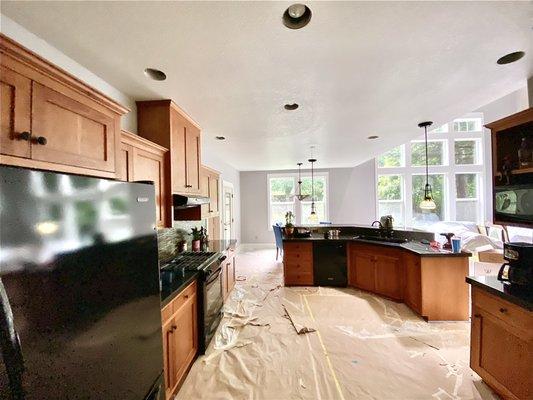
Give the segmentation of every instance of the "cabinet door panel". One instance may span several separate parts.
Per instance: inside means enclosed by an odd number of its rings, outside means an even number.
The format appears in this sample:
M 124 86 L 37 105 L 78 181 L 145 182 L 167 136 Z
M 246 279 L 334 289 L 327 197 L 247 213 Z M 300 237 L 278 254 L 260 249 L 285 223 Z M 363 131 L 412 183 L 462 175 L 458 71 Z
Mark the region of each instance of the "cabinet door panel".
M 128 181 L 132 180 L 133 172 L 133 167 L 132 158 L 133 154 L 132 150 L 133 150 L 132 146 L 121 142 L 121 147 L 118 155 L 119 159 L 117 165 L 117 170 L 116 174 L 118 179 L 124 181 Z
M 172 326 L 172 320 L 163 325 L 163 353 L 164 367 L 165 385 L 167 397 L 175 384 L 174 374 L 173 374 L 171 361 L 172 361 L 174 357 L 172 352 L 173 350 L 173 342 L 174 342 Z
M 373 291 L 375 290 L 375 264 L 373 255 L 363 253 L 359 253 L 355 252 L 353 259 L 355 264 L 355 280 L 356 286 L 364 290 Z
M 115 172 L 115 135 L 119 134 L 115 129 L 115 121 L 113 117 L 72 99 L 65 95 L 34 82 L 33 86 L 32 109 L 32 138 L 42 137 L 46 138 L 46 144 L 32 144 L 32 159 L 105 171 Z
M 186 126 L 186 141 L 185 145 L 186 153 L 186 175 L 187 191 L 198 193 L 200 192 L 200 131 L 189 122 Z
M 154 182 L 156 210 L 156 221 L 159 226 L 163 226 L 165 219 L 163 202 L 165 198 L 163 181 L 164 163 L 163 157 L 154 154 L 140 149 L 133 149 L 133 181 L 150 181 Z
M 209 181 L 209 186 L 210 208 L 210 212 L 213 213 L 218 213 L 219 211 L 219 204 L 218 206 L 219 198 L 219 180 L 218 178 L 214 176 L 210 176 Z
M 403 290 L 402 289 L 403 275 L 401 272 L 401 266 L 398 258 L 378 255 L 376 258 L 376 292 L 383 295 L 396 299 L 401 299 Z
M 531 398 L 531 390 L 533 386 L 533 376 L 531 372 L 531 354 L 533 354 L 533 344 L 502 321 L 481 309 L 474 307 L 472 319 L 471 348 L 471 367 L 485 380 L 490 384 L 497 386 L 498 392 L 505 394 L 505 397 L 524 399 Z
M 407 305 L 413 308 L 416 312 L 421 313 L 421 265 L 419 257 L 410 254 L 404 256 L 405 262 L 405 286 L 404 299 Z
M 173 344 L 174 352 L 173 367 L 175 383 L 179 383 L 196 353 L 197 347 L 196 305 L 196 295 L 192 295 L 180 308 L 173 319 L 174 328 L 173 337 Z
M 5 67 L 0 67 L 0 95 L 1 99 L 0 114 L 0 152 L 3 154 L 20 157 L 30 158 L 31 154 L 31 145 L 29 140 L 22 140 L 17 137 L 21 132 L 30 132 L 31 106 L 31 81 L 27 78 Z
M 185 146 L 186 130 L 184 122 L 177 114 L 173 113 L 171 115 L 171 146 L 170 153 L 172 158 L 171 163 L 172 189 L 173 193 L 182 193 L 186 192 L 186 157 Z

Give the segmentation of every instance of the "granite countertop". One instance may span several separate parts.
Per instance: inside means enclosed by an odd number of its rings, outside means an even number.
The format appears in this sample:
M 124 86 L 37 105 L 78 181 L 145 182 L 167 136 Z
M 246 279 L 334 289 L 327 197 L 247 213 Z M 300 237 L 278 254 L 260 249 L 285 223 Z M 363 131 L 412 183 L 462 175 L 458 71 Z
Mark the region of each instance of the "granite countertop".
M 501 298 L 526 309 L 533 312 L 533 291 L 528 288 L 519 287 L 499 281 L 496 276 L 466 276 L 466 282 L 470 284 L 486 291 L 489 293 Z
M 199 271 L 185 271 L 182 276 L 179 272 L 173 273 L 173 276 L 166 279 L 162 278 L 161 291 L 161 308 L 168 304 L 171 300 L 187 287 L 188 285 L 199 277 L 200 273 Z
M 468 252 L 455 253 L 445 250 L 438 250 L 431 247 L 418 241 L 410 241 L 403 243 L 397 243 L 384 241 L 370 240 L 359 238 L 355 238 L 352 236 L 344 236 L 340 235 L 337 239 L 326 239 L 321 235 L 312 235 L 311 237 L 303 238 L 290 238 L 284 237 L 283 241 L 289 242 L 293 241 L 332 242 L 338 241 L 343 242 L 353 242 L 398 248 L 406 250 L 421 256 L 440 256 L 463 257 L 470 257 L 472 254 Z

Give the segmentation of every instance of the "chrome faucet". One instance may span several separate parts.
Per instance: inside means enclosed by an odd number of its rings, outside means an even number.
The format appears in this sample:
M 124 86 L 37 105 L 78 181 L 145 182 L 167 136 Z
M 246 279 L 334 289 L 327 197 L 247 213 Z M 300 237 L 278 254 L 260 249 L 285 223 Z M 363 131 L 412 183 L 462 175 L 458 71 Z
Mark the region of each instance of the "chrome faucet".
M 379 224 L 379 228 L 380 230 L 384 228 L 383 227 L 382 223 L 378 220 L 374 221 L 371 225 L 373 228 L 377 222 Z

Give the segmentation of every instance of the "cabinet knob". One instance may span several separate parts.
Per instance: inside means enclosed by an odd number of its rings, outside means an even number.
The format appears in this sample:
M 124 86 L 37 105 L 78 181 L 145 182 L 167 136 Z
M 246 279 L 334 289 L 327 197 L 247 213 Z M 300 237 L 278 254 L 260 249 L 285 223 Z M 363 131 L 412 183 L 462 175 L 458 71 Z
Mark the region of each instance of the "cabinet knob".
M 176 325 L 172 325 L 171 328 L 171 332 L 174 332 L 177 328 L 177 326 Z
M 501 309 L 500 307 L 499 311 L 502 313 L 506 313 L 508 310 L 507 309 L 502 307 Z
M 36 138 L 35 139 L 35 143 L 41 145 L 46 145 L 47 143 L 47 139 L 45 137 L 41 136 L 40 136 Z
M 189 297 L 189 296 L 187 293 L 185 296 L 184 294 L 184 299 L 188 299 Z
M 19 140 L 29 141 L 31 138 L 31 133 L 27 131 L 24 131 L 15 136 Z
M 186 188 L 190 188 L 193 186 L 191 185 L 185 185 Z

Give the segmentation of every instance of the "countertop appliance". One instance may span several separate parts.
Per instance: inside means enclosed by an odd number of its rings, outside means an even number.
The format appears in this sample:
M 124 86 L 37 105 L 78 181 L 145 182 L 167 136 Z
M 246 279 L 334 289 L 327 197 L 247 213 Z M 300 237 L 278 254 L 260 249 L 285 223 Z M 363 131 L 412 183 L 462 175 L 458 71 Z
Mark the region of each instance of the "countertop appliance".
M 498 274 L 498 279 L 504 282 L 508 282 L 513 285 L 533 288 L 533 244 L 520 242 L 511 242 L 509 243 L 504 243 L 504 258 L 507 262 L 502 265 Z
M 0 399 L 163 399 L 164 393 L 157 239 L 155 229 L 155 193 L 153 184 L 134 183 L 0 166 L 0 330 Z
M 223 298 L 222 285 L 222 263 L 227 257 L 220 252 L 185 252 L 180 254 L 174 259 L 165 265 L 161 267 L 162 274 L 173 271 L 178 273 L 183 270 L 193 271 L 199 271 L 198 288 L 198 332 L 199 354 L 204 354 L 219 324 L 222 317 Z
M 314 247 L 313 253 L 314 284 L 321 286 L 338 286 L 343 287 L 347 286 L 347 252 L 346 243 L 322 241 L 312 243 Z

